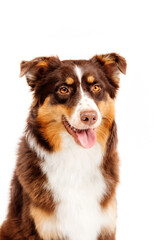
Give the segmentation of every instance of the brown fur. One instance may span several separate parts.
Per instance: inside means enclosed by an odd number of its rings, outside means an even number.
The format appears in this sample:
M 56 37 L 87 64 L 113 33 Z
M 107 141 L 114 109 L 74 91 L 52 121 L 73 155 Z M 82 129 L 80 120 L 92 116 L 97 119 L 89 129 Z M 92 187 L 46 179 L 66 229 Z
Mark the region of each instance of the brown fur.
M 119 157 L 117 151 L 117 129 L 115 121 L 113 121 L 110 131 L 110 135 L 107 142 L 106 153 L 104 157 L 102 166 L 101 166 L 103 174 L 106 180 L 108 180 L 110 183 L 109 187 L 109 191 L 104 197 L 101 203 L 101 206 L 105 208 L 109 201 L 115 193 L 117 184 L 119 181 Z
M 102 233 L 98 238 L 98 240 L 115 240 L 116 239 L 115 234 L 115 232 L 111 234 Z
M 100 101 L 98 105 L 100 111 L 102 115 L 103 116 L 102 121 L 100 125 L 96 130 L 97 139 L 101 145 L 104 150 L 105 153 L 106 149 L 106 143 L 109 136 L 111 126 L 114 119 L 114 103 L 113 99 L 110 98 L 108 94 L 107 97 L 108 101 Z
M 117 151 L 117 133 L 116 124 L 114 118 L 114 100 L 119 84 L 119 72 L 125 73 L 126 69 L 126 62 L 124 58 L 115 53 L 103 55 L 97 55 L 88 61 L 84 60 L 62 61 L 55 57 L 46 57 L 36 58 L 31 61 L 22 61 L 21 66 L 21 72 L 20 76 L 26 75 L 27 81 L 33 92 L 34 90 L 33 100 L 27 121 L 26 132 L 19 145 L 18 155 L 16 167 L 11 184 L 10 202 L 6 219 L 0 229 L 0 240 L 50 240 L 50 236 L 41 228 L 41 222 L 54 217 L 55 204 L 53 195 L 47 188 L 47 179 L 46 175 L 42 173 L 40 166 L 43 160 L 38 157 L 34 149 L 31 149 L 27 141 L 27 136 L 25 136 L 28 131 L 32 134 L 40 147 L 49 152 L 57 151 L 61 151 L 61 141 L 60 132 L 65 129 L 61 119 L 63 114 L 70 116 L 73 112 L 79 98 L 79 89 L 78 80 L 73 71 L 74 64 L 81 66 L 84 73 L 82 87 L 91 94 L 97 105 L 102 115 L 102 122 L 96 130 L 97 139 L 103 150 L 103 162 L 101 166 L 101 170 L 106 181 L 108 191 L 103 197 L 100 204 L 103 211 L 116 211 L 116 187 L 119 181 L 119 159 Z M 115 240 L 115 227 L 113 222 L 110 229 L 103 229 L 97 240 Z M 59 84 L 67 84 L 71 92 L 71 98 L 59 95 L 57 91 Z M 96 81 L 102 85 L 104 90 L 95 95 L 89 90 L 91 85 Z M 64 240 L 58 239 L 53 224 L 54 240 Z

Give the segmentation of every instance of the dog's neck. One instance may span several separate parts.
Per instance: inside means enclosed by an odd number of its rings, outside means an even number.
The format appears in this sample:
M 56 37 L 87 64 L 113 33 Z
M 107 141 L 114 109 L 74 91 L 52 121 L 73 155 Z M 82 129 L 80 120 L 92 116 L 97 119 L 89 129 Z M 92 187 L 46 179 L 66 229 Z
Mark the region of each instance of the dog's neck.
M 93 147 L 88 149 L 86 149 L 80 146 L 74 141 L 73 137 L 66 132 L 61 133 L 62 145 L 62 147 L 60 151 L 56 152 L 52 151 L 48 151 L 39 144 L 38 141 L 34 135 L 31 131 L 27 130 L 26 134 L 26 138 L 27 142 L 28 143 L 31 150 L 36 153 L 37 157 L 41 159 L 42 160 L 44 160 L 59 154 L 60 155 L 65 155 L 66 157 L 71 154 L 76 159 L 80 157 L 83 159 L 84 157 L 88 155 L 88 158 L 92 158 L 96 156 L 97 162 L 98 160 L 97 165 L 100 165 L 103 157 L 103 152 L 100 145 L 97 141 Z

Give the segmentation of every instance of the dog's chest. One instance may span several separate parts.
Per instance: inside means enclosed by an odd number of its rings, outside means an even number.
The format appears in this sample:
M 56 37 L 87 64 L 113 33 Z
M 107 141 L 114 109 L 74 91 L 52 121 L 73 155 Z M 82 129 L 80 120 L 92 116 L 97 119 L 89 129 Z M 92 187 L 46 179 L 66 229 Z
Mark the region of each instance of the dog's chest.
M 54 200 L 56 203 L 56 207 L 53 218 L 51 216 L 49 227 L 47 230 L 47 221 L 45 227 L 46 231 L 56 232 L 61 237 L 65 237 L 70 240 L 95 240 L 103 225 L 104 220 L 104 216 L 100 206 L 100 202 L 106 190 L 106 185 L 100 169 L 100 165 L 102 161 L 102 155 L 101 148 L 97 142 L 92 149 L 84 149 L 76 144 L 71 138 L 71 142 L 70 149 L 67 144 L 68 139 L 64 142 L 63 151 L 56 153 L 51 156 L 46 158 L 42 166 L 43 172 L 47 175 L 48 181 L 47 188 L 52 191 Z M 51 222 L 54 217 L 54 226 L 52 231 L 50 227 Z

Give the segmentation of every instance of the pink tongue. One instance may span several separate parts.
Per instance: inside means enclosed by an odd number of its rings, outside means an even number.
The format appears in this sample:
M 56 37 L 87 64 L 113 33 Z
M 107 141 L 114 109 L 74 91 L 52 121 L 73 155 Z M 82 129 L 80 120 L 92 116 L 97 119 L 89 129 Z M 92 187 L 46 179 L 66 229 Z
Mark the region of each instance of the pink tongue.
M 94 145 L 96 141 L 96 137 L 95 130 L 91 129 L 87 129 L 87 130 L 82 131 L 78 133 L 76 133 L 76 134 L 81 145 L 85 148 L 90 148 Z

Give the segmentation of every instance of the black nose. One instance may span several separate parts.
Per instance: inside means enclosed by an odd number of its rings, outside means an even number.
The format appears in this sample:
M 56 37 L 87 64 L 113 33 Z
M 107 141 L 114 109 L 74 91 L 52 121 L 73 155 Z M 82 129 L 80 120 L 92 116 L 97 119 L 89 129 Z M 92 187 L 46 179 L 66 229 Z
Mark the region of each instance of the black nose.
M 80 113 L 80 118 L 83 123 L 89 126 L 90 126 L 96 123 L 98 116 L 97 118 L 97 114 L 96 111 L 85 111 Z

